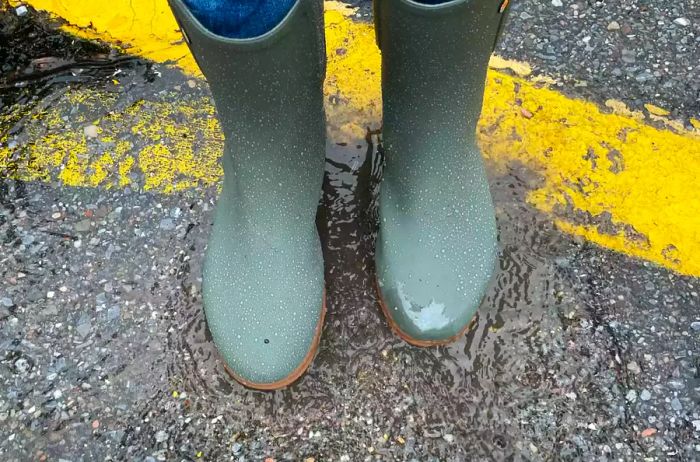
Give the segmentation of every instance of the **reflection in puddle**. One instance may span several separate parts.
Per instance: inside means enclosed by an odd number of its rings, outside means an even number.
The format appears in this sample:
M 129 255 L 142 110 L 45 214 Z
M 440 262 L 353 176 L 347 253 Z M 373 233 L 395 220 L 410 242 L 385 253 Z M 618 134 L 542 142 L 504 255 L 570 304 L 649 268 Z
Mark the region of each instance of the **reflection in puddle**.
M 475 326 L 458 342 L 447 347 L 425 349 L 413 348 L 392 334 L 378 308 L 374 287 L 373 247 L 377 220 L 375 206 L 381 172 L 382 158 L 378 132 L 369 132 L 365 140 L 353 144 L 329 146 L 318 224 L 324 244 L 329 312 L 318 356 L 305 376 L 288 389 L 271 393 L 247 390 L 229 378 L 208 334 L 199 295 L 190 300 L 180 300 L 178 327 L 170 330 L 170 379 L 191 396 L 197 396 L 196 408 L 207 413 L 227 415 L 227 408 L 238 418 L 276 425 L 274 416 L 283 411 L 304 416 L 309 422 L 322 417 L 324 412 L 352 404 L 358 411 L 371 404 L 373 411 L 398 416 L 410 409 L 411 423 L 395 419 L 393 433 L 425 439 L 448 432 L 479 445 L 490 455 L 518 452 L 513 446 L 519 432 L 514 405 L 528 397 L 522 381 L 528 379 L 526 356 L 538 358 L 538 348 L 545 348 L 547 332 L 558 327 L 557 316 L 547 316 L 558 302 L 553 299 L 558 281 L 552 258 L 573 250 L 547 222 L 526 206 L 523 195 L 527 188 L 526 172 L 510 171 L 509 175 L 490 181 L 497 208 L 502 253 L 499 268 L 477 315 Z M 200 272 L 201 256 L 193 255 L 192 277 Z M 547 384 L 532 382 L 533 389 Z M 285 427 L 277 431 L 293 431 Z

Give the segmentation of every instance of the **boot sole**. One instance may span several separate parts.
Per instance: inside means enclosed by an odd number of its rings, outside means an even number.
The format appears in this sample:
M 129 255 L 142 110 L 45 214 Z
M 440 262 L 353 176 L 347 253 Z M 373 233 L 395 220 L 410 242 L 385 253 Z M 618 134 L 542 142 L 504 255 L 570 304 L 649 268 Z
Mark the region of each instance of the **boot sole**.
M 436 340 L 423 340 L 415 339 L 405 332 L 396 324 L 391 315 L 381 293 L 377 276 L 375 274 L 375 287 L 377 294 L 380 307 L 392 331 L 404 341 L 414 346 L 424 348 L 448 345 L 457 341 L 469 330 L 476 324 L 476 316 L 458 333 L 446 339 Z
M 318 350 L 326 313 L 326 292 L 324 287 L 323 295 L 321 315 L 317 325 L 311 347 L 306 354 L 301 364 L 286 377 L 278 381 L 270 383 L 258 383 L 246 380 L 232 371 L 225 363 L 224 367 L 227 373 L 236 381 L 248 388 L 264 391 L 268 391 L 277 390 L 288 386 L 293 383 L 305 373 L 311 364 Z

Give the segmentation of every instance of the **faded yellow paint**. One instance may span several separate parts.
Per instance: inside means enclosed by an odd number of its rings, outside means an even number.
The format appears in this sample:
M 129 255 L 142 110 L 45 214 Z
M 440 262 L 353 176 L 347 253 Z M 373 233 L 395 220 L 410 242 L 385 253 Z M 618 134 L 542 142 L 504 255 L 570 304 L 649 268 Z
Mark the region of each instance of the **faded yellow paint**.
M 617 251 L 655 262 L 682 273 L 700 276 L 700 192 L 689 188 L 700 175 L 700 133 L 647 108 L 649 114 L 673 130 L 662 130 L 646 124 L 647 116 L 611 99 L 604 110 L 588 102 L 571 99 L 542 85 L 546 81 L 514 76 L 493 69 L 489 72 L 479 137 L 486 158 L 496 173 L 504 173 L 515 163 L 523 165 L 542 178 L 541 184 L 528 193 L 529 204 L 550 215 L 560 229 Z M 210 100 L 189 98 L 177 103 L 143 101 L 118 114 L 107 114 L 96 121 L 81 120 L 79 114 L 71 119 L 72 125 L 97 123 L 102 131 L 100 137 L 107 148 L 85 138 L 80 129 L 66 130 L 59 105 L 36 112 L 29 128 L 33 144 L 11 149 L 0 139 L 0 167 L 21 178 L 45 180 L 58 177 L 69 185 L 134 186 L 166 193 L 216 183 L 221 173 L 217 163 L 223 143 Z M 326 22 L 328 55 L 327 110 L 335 141 L 350 141 L 364 135 L 365 127 L 378 127 L 381 115 L 379 54 L 371 25 L 348 20 L 348 10 L 336 3 L 327 3 Z M 149 36 L 133 35 L 128 50 L 162 62 L 153 52 L 167 47 L 156 48 L 151 42 L 160 36 L 161 22 L 150 20 Z M 70 104 L 78 100 L 89 106 L 109 108 L 109 94 L 74 89 L 64 96 Z M 109 40 L 98 17 L 123 12 L 119 1 L 110 1 L 110 12 L 94 12 L 92 35 Z M 52 12 L 62 15 L 76 0 L 30 0 L 34 6 L 61 3 L 61 8 Z M 494 60 L 494 66 L 527 76 L 527 68 Z M 83 25 L 87 11 L 79 9 L 63 17 Z M 176 33 L 163 41 L 175 50 L 184 50 Z M 140 10 L 138 16 L 153 18 L 164 0 L 154 0 L 151 13 Z M 176 62 L 186 70 L 194 70 L 183 56 Z M 130 30 L 124 26 L 109 30 L 113 39 L 116 30 Z M 131 18 L 133 24 L 143 20 Z
M 671 112 L 667 110 L 653 104 L 648 103 L 644 105 L 644 106 L 650 114 L 657 116 L 664 117 L 668 116 Z
M 605 106 L 611 110 L 613 114 L 616 114 L 625 117 L 634 119 L 640 121 L 644 121 L 645 117 L 643 113 L 639 111 L 634 111 L 629 109 L 627 105 L 623 102 L 615 99 L 609 99 L 605 102 Z
M 489 65 L 492 69 L 503 70 L 509 70 L 513 72 L 517 75 L 521 77 L 526 77 L 532 75 L 532 70 L 531 66 L 527 63 L 519 61 L 503 58 L 495 55 L 491 57 Z
M 29 142 L 13 147 L 8 146 L 6 134 L 0 141 L 0 171 L 25 180 L 49 180 L 54 176 L 66 185 L 79 186 L 124 187 L 133 183 L 134 166 L 138 166 L 140 177 L 137 184 L 147 190 L 155 190 L 167 193 L 216 183 L 222 173 L 217 161 L 223 148 L 223 137 L 215 118 L 215 110 L 208 98 L 195 98 L 188 100 L 188 104 L 177 104 L 170 102 L 139 101 L 120 113 L 111 110 L 116 100 L 115 94 L 82 88 L 69 90 L 48 108 L 39 110 L 31 116 L 33 123 L 24 124 L 24 130 Z M 80 114 L 71 116 L 71 125 L 67 126 L 64 118 L 75 105 L 80 103 L 85 107 L 106 114 L 97 120 L 87 120 Z M 83 127 L 90 124 L 99 125 L 100 136 L 93 141 L 83 134 Z M 172 101 L 176 101 L 177 94 L 171 94 Z M 4 115 L 6 120 L 14 115 Z M 23 110 L 18 106 L 15 111 Z
M 136 160 L 132 157 L 128 157 L 119 163 L 118 172 L 118 181 L 119 187 L 125 187 L 131 185 L 131 180 L 129 175 Z

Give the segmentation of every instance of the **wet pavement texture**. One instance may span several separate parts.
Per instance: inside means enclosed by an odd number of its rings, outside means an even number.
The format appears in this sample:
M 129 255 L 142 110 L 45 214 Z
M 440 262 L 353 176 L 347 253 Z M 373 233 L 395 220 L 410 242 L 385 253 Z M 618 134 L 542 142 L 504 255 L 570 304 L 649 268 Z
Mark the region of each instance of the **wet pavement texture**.
M 476 326 L 453 346 L 427 349 L 412 348 L 391 333 L 379 310 L 373 284 L 373 240 L 378 225 L 374 206 L 381 174 L 381 133 L 371 126 L 365 139 L 328 147 L 326 175 L 317 223 L 324 243 L 329 310 L 318 356 L 307 374 L 290 388 L 272 393 L 247 390 L 229 378 L 208 333 L 201 302 L 201 266 L 217 192 L 215 186 L 166 194 L 142 192 L 140 179 L 121 189 L 70 188 L 56 182 L 23 182 L 10 179 L 11 171 L 3 172 L 0 189 L 0 452 L 5 460 L 263 460 L 269 456 L 281 460 L 698 460 L 700 456 L 700 282 L 561 233 L 548 218 L 527 204 L 524 196 L 542 181 L 524 167 L 513 165 L 501 176 L 488 165 L 500 232 L 501 264 L 479 311 Z M 154 96 L 174 98 L 167 90 L 175 85 L 189 88 L 183 74 L 74 41 L 31 18 L 19 19 L 0 13 L 3 36 L 33 30 L 31 40 L 17 41 L 2 59 L 25 59 L 22 73 L 3 69 L 1 111 L 16 101 L 29 107 L 26 116 L 56 102 L 68 84 L 114 90 L 117 108 Z M 35 70 L 43 45 L 62 44 L 64 67 Z M 22 119 L 3 122 L 2 131 L 22 129 Z M 182 99 L 208 95 L 206 89 L 192 88 Z M 65 108 L 67 123 L 85 108 Z M 121 86 L 112 89 L 110 76 L 119 71 Z
M 505 56 L 527 61 L 531 65 L 535 74 L 553 76 L 559 83 L 559 91 L 601 103 L 610 98 L 621 100 L 633 109 L 643 111 L 646 103 L 652 102 L 670 111 L 674 118 L 685 119 L 700 115 L 700 4 L 695 0 L 666 1 L 662 0 L 627 0 L 623 1 L 581 0 L 522 0 L 513 2 L 509 28 L 497 52 Z

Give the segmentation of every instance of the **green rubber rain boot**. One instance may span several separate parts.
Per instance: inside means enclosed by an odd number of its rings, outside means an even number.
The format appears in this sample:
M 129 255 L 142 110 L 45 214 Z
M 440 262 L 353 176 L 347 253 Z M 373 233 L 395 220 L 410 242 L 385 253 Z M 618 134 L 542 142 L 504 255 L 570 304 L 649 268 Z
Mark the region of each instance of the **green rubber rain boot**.
M 298 0 L 284 19 L 270 31 L 258 37 L 247 39 L 235 39 L 218 36 L 205 29 L 180 0 L 168 0 L 191 50 L 210 85 L 226 141 L 222 162 L 224 171 L 223 188 L 219 198 L 203 271 L 203 299 L 208 326 L 231 375 L 245 386 L 265 390 L 281 388 L 291 383 L 303 374 L 311 362 L 319 344 L 325 312 L 324 271 L 322 252 L 315 222 L 324 171 L 325 147 L 325 122 L 322 87 L 325 70 L 322 2 L 318 0 Z
M 455 0 L 439 4 L 424 4 L 409 0 L 382 0 L 374 3 L 378 45 L 382 52 L 383 138 L 386 160 L 378 205 L 380 222 L 376 253 L 377 283 L 381 306 L 393 330 L 406 341 L 417 346 L 431 346 L 449 343 L 461 337 L 477 311 L 497 262 L 497 231 L 492 200 L 480 151 L 475 142 L 476 126 L 481 110 L 488 62 L 502 24 L 504 7 L 495 0 Z

